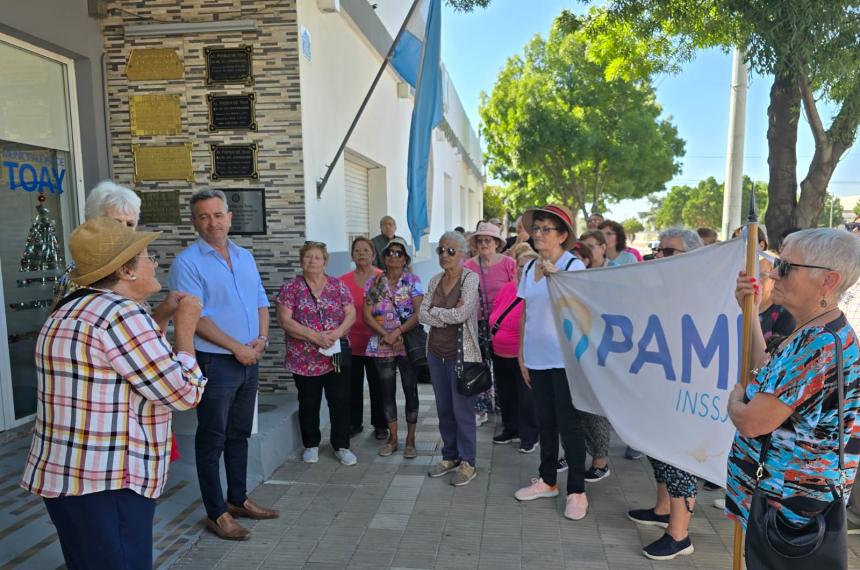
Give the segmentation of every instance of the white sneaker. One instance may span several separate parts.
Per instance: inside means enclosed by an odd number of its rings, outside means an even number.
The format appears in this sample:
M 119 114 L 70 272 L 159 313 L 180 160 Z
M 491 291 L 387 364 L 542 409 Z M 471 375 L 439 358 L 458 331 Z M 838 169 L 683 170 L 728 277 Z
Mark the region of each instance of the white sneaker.
M 352 466 L 357 464 L 357 458 L 350 450 L 345 448 L 335 450 L 334 454 L 340 461 L 343 465 L 348 466 Z
M 317 463 L 319 460 L 319 447 L 312 447 L 310 448 L 306 448 L 303 454 L 302 458 L 303 462 L 308 463 Z
M 487 423 L 488 419 L 488 414 L 486 413 L 483 413 L 479 414 L 475 414 L 476 426 L 477 427 L 479 427 L 484 424 Z
M 712 507 L 722 510 L 726 509 L 725 508 L 725 500 L 724 498 L 720 498 L 718 499 L 714 499 L 712 503 Z

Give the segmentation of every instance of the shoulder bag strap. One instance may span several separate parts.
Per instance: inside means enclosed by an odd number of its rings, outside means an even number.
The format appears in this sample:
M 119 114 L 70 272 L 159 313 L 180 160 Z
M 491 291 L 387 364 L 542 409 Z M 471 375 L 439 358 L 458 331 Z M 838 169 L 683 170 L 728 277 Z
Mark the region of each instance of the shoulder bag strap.
M 568 271 L 571 264 L 578 259 L 574 256 L 569 260 L 566 265 L 564 271 Z
M 495 335 L 498 331 L 503 321 L 508 315 L 523 299 L 518 296 L 504 311 L 496 321 L 493 325 L 491 331 L 490 330 L 491 335 Z
M 489 313 L 487 295 L 485 281 L 484 277 L 482 260 L 480 256 L 478 256 L 479 272 L 479 291 L 481 295 L 481 299 L 483 311 L 484 316 L 488 320 L 489 318 Z M 488 267 L 489 270 L 489 264 Z
M 464 367 L 464 341 L 463 334 L 464 322 L 457 325 L 457 354 L 455 366 L 455 373 L 457 378 L 461 377 Z M 465 271 L 460 280 L 457 301 L 455 307 L 462 297 L 462 288 L 464 284 L 466 276 Z

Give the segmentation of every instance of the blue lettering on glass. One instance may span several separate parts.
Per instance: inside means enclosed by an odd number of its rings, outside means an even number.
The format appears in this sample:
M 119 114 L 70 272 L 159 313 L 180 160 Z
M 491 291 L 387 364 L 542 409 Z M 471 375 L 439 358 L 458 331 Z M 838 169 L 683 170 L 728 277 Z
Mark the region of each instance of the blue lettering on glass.
M 14 191 L 20 188 L 28 192 L 38 191 L 43 192 L 47 191 L 59 194 L 63 193 L 62 187 L 66 170 L 53 167 L 42 166 L 38 175 L 34 166 L 27 163 L 20 164 L 14 161 L 4 160 L 0 165 L 7 170 L 9 182 L 9 190 Z
M 21 185 L 25 191 L 30 192 L 37 190 L 37 175 L 35 169 L 32 165 L 25 163 L 20 166 L 19 171 L 19 176 L 21 183 Z M 31 174 L 27 180 L 27 173 Z
M 665 335 L 659 319 L 655 314 L 650 315 L 644 332 L 638 343 L 638 352 L 636 357 L 631 365 L 630 373 L 637 374 L 645 363 L 652 363 L 663 367 L 666 379 L 674 382 L 676 379 L 676 374 L 672 365 L 672 361 Z M 656 342 L 656 351 L 651 351 L 647 350 L 652 342 Z
M 633 325 L 629 318 L 622 315 L 602 314 L 605 325 L 602 337 L 597 352 L 599 366 L 605 366 L 608 354 L 612 352 L 621 353 L 627 352 L 631 350 L 633 346 L 632 337 L 633 329 Z M 622 340 L 618 341 L 614 340 L 614 331 L 615 327 L 619 329 L 622 335 Z
M 725 390 L 728 386 L 729 344 L 729 335 L 728 318 L 723 314 L 719 315 L 706 345 L 704 344 L 690 315 L 686 314 L 682 316 L 682 367 L 681 382 L 686 383 L 691 383 L 692 367 L 692 353 L 694 349 L 702 366 L 707 367 L 710 363 L 718 352 L 718 375 L 717 388 Z

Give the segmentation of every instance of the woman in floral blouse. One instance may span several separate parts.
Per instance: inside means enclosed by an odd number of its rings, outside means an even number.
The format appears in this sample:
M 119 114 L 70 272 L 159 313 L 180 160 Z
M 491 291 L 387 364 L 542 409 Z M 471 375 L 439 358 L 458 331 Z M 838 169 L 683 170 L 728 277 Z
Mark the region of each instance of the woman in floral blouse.
M 349 450 L 349 378 L 348 369 L 350 352 L 347 335 L 355 319 L 355 309 L 350 292 L 341 281 L 325 274 L 328 258 L 327 246 L 320 242 L 307 242 L 299 251 L 303 273 L 282 286 L 277 297 L 277 316 L 279 324 L 286 332 L 286 349 L 285 368 L 293 374 L 298 393 L 300 430 L 305 451 L 302 459 L 308 463 L 317 463 L 319 456 L 320 431 L 319 418 L 322 395 L 324 390 L 329 409 L 331 429 L 330 439 L 337 458 L 345 465 L 357 464 L 356 456 Z
M 386 272 L 369 280 L 366 286 L 363 314 L 365 323 L 373 333 L 367 345 L 365 356 L 373 358 L 383 391 L 383 408 L 389 432 L 389 439 L 379 450 L 379 456 L 388 456 L 398 449 L 396 394 L 396 370 L 400 370 L 401 382 L 405 399 L 407 433 L 404 457 L 408 459 L 416 458 L 415 435 L 419 404 L 416 374 L 407 357 L 403 334 L 419 325 L 417 310 L 423 299 L 423 290 L 418 276 L 406 270 L 411 262 L 405 241 L 395 236 L 381 252 Z

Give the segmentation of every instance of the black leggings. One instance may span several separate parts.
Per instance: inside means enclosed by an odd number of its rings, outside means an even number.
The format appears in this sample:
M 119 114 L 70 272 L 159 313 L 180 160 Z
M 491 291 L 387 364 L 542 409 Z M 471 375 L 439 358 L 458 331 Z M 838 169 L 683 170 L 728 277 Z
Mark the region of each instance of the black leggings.
M 366 372 L 370 404 L 370 422 L 376 428 L 387 428 L 383 410 L 383 395 L 376 367 L 371 357 L 353 355 L 351 360 L 350 385 L 350 428 L 360 428 L 363 424 L 364 377 Z
M 397 421 L 396 394 L 396 370 L 400 370 L 401 383 L 405 399 L 405 415 L 407 424 L 417 424 L 419 403 L 417 385 L 417 378 L 411 365 L 405 356 L 398 356 L 389 358 L 374 358 L 379 379 L 383 394 L 383 405 L 385 420 L 389 423 Z

